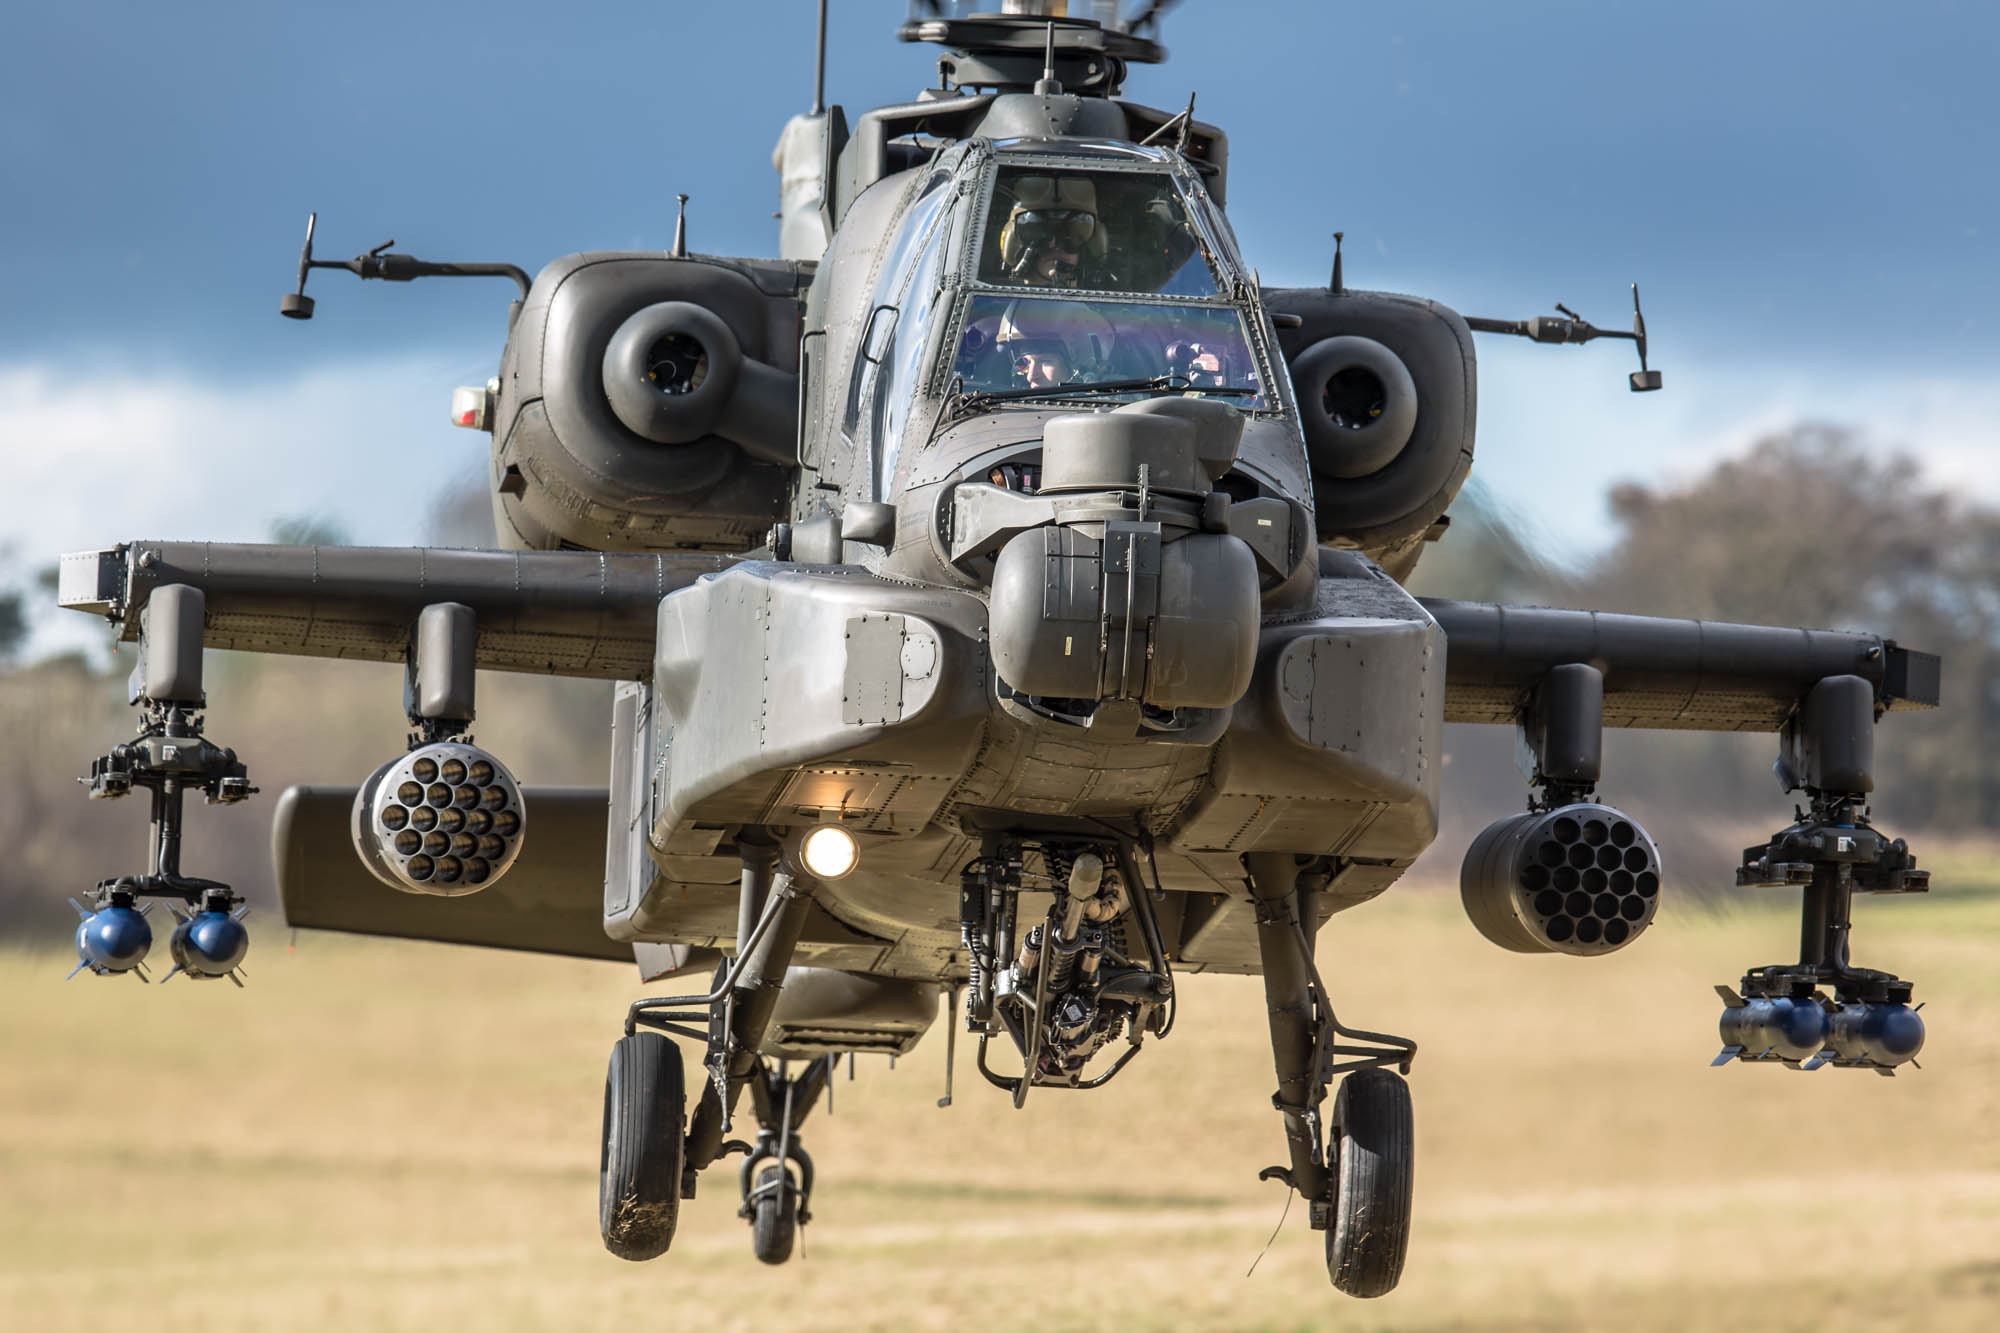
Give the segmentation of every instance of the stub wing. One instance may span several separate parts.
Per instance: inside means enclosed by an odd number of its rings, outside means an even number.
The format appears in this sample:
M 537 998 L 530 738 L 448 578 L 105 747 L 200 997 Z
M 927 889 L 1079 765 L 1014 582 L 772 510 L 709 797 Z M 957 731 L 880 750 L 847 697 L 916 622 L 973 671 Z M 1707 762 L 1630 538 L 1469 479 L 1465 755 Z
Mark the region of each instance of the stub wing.
M 1520 718 L 1542 680 L 1557 666 L 1588 663 L 1603 674 L 1603 726 L 1728 731 L 1776 731 L 1791 717 L 1812 685 L 1827 677 L 1858 676 L 1873 685 L 1878 708 L 1889 711 L 1936 707 L 1939 697 L 1940 658 L 1866 634 L 1420 598 L 1447 635 L 1446 721 L 1511 725 Z

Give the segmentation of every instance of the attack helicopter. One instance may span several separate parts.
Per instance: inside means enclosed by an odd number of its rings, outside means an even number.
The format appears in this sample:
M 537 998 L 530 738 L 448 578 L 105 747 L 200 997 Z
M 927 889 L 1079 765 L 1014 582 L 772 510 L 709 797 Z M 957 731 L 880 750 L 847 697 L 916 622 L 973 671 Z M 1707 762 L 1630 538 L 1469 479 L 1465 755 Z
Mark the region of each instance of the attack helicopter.
M 1744 856 L 1737 881 L 1802 890 L 1801 954 L 1723 985 L 1718 1061 L 1895 1072 L 1923 1045 L 1909 981 L 1850 961 L 1853 895 L 1925 890 L 1910 849 L 1869 824 L 1874 725 L 1889 712 L 1937 706 L 1939 659 L 1873 635 L 1415 598 L 1404 586 L 1474 462 L 1476 334 L 1636 345 L 1633 391 L 1659 390 L 1635 287 L 1629 333 L 1576 317 L 1468 318 L 1433 300 L 1347 287 L 1337 247 L 1326 287 L 1264 288 L 1228 224 L 1228 134 L 1195 116 L 1122 99 L 1128 68 L 1162 60 L 1159 4 L 1072 17 L 1061 0 L 1008 0 L 1001 14 L 922 4 L 898 35 L 940 47 L 937 88 L 852 118 L 820 97 L 780 138 L 780 258 L 696 254 L 679 226 L 671 250 L 573 253 L 542 267 L 432 261 L 378 247 L 345 261 L 316 257 L 312 219 L 284 316 L 311 319 L 315 268 L 376 280 L 496 276 L 518 285 L 496 376 L 452 395 L 453 423 L 488 433 L 496 550 L 254 546 L 138 540 L 62 557 L 59 599 L 141 645 L 130 685 L 138 733 L 92 763 L 91 797 L 149 794 L 149 867 L 99 884 L 78 907 L 80 972 L 144 975 L 152 904 L 171 908 L 174 973 L 235 981 L 248 944 L 240 892 L 181 870 L 186 797 L 233 805 L 255 794 L 245 762 L 206 736 L 205 648 L 403 663 L 410 744 L 356 786 L 293 787 L 277 799 L 273 838 L 279 899 L 290 925 L 624 961 L 668 991 L 622 1013 L 605 1084 L 599 1222 L 606 1247 L 632 1261 L 664 1255 L 703 1174 L 731 1160 L 758 1259 L 784 1262 L 810 1214 L 815 1168 L 801 1135 L 842 1056 L 909 1053 L 935 1025 L 1013 1105 L 1103 1086 L 1173 1030 L 1184 977 L 1205 971 L 1262 975 L 1285 1160 L 1262 1173 L 1302 1197 L 1340 1291 L 1379 1297 L 1402 1276 L 1411 1214 L 1414 1039 L 1345 1024 L 1314 952 L 1327 919 L 1389 890 L 1437 836 L 1444 723 L 1507 726 L 1519 735 L 1527 807 L 1486 827 L 1465 854 L 1460 891 L 1472 924 L 1506 950 L 1592 956 L 1630 947 L 1654 920 L 1664 889 L 1659 851 L 1637 818 L 1596 799 L 1605 726 L 1773 732 L 1797 819 Z M 601 792 L 527 786 L 470 736 L 482 668 L 613 681 L 611 776 Z

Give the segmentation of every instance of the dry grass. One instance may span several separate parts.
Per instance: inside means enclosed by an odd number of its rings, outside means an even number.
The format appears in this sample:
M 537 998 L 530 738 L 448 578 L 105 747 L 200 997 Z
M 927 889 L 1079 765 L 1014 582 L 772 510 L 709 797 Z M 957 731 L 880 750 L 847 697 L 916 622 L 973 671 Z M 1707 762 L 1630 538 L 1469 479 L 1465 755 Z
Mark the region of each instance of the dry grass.
M 2000 899 L 1951 892 L 1947 865 L 1932 900 L 1866 901 L 1857 953 L 1918 979 L 1933 1027 L 1924 1070 L 1897 1077 L 1704 1066 L 1715 1050 L 1712 984 L 1784 954 L 1794 928 L 1780 912 L 1669 913 L 1638 947 L 1597 962 L 1506 955 L 1477 939 L 1448 894 L 1405 890 L 1338 921 L 1322 944 L 1348 1018 L 1417 1036 L 1418 1223 L 1402 1288 L 1375 1303 L 1338 1297 L 1298 1208 L 1253 1278 L 1243 1276 L 1279 1216 L 1281 1189 L 1253 1177 L 1282 1153 L 1257 982 L 1191 979 L 1178 1032 L 1100 1094 L 1038 1094 L 1020 1114 L 973 1077 L 961 1077 L 957 1106 L 939 1111 L 942 1040 L 892 1071 L 872 1060 L 808 1128 L 821 1179 L 803 1259 L 777 1270 L 753 1262 L 729 1171 L 707 1176 L 668 1258 L 636 1266 L 605 1255 L 594 1232 L 600 1078 L 633 974 L 605 966 L 312 935 L 292 955 L 269 933 L 251 953 L 251 989 L 80 978 L 64 987 L 55 956 L 0 953 L 0 995 L 13 1017 L 0 1041 L 0 1323 L 9 1328 L 576 1329 L 644 1321 L 664 1327 L 914 1328 L 1992 1328 L 2000 1301 L 2000 1012 Z

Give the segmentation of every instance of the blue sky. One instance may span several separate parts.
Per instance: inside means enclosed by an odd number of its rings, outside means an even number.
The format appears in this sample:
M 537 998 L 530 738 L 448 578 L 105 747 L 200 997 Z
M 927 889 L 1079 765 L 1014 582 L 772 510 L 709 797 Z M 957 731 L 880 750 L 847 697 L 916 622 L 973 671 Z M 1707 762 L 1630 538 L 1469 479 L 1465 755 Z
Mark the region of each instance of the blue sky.
M 12 12 L 0 62 L 0 247 L 14 258 L 0 315 L 0 434 L 27 494 L 7 537 L 19 560 L 145 535 L 255 539 L 278 513 L 324 512 L 367 540 L 412 540 L 435 488 L 478 468 L 485 437 L 443 425 L 449 389 L 490 375 L 503 337 L 506 283 L 440 280 L 403 287 L 316 274 L 317 319 L 303 325 L 278 318 L 308 209 L 320 210 L 320 253 L 343 257 L 388 239 L 424 257 L 541 263 L 575 249 L 667 245 L 676 190 L 689 192 L 693 247 L 719 253 L 774 254 L 776 185 L 768 154 L 785 119 L 810 101 L 813 0 L 593 5 L 583 20 L 541 3 L 116 5 L 86 2 Z M 1483 338 L 1479 476 L 1559 549 L 1582 555 L 1609 536 L 1600 496 L 1610 480 L 1684 476 L 1763 430 L 1805 416 L 1851 422 L 1923 455 L 1939 477 L 2000 501 L 1987 459 L 1999 441 L 2000 103 L 1990 92 L 2000 12 L 1973 4 L 1276 4 L 1188 0 L 1166 20 L 1167 65 L 1136 70 L 1126 95 L 1170 108 L 1198 90 L 1200 114 L 1231 133 L 1231 215 L 1248 256 L 1271 285 L 1325 281 L 1332 229 L 1347 231 L 1349 283 L 1431 295 L 1467 313 L 1522 318 L 1561 299 L 1602 324 L 1623 321 L 1628 281 L 1642 283 L 1665 393 L 1626 394 L 1627 347 L 1539 348 Z M 902 0 L 835 0 L 828 96 L 853 111 L 910 96 L 933 80 L 933 49 L 893 41 Z

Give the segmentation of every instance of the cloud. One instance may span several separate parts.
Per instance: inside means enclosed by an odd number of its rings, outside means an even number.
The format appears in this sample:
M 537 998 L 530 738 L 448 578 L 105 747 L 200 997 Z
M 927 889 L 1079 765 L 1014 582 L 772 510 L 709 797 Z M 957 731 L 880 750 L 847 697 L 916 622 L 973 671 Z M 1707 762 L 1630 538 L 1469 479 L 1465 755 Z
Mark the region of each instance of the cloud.
M 422 539 L 427 510 L 441 489 L 485 468 L 486 435 L 452 428 L 446 418 L 452 385 L 470 381 L 461 365 L 438 358 L 411 357 L 335 364 L 295 377 L 228 383 L 181 375 L 131 376 L 120 360 L 106 357 L 107 374 L 36 363 L 0 365 L 0 447 L 9 461 L 4 555 L 18 578 L 67 552 L 105 547 L 134 539 L 262 541 L 278 517 L 308 515 L 335 521 L 359 544 L 410 544 Z M 37 624 L 36 651 L 101 641 L 102 629 L 65 612 Z

